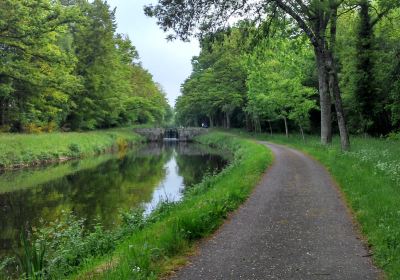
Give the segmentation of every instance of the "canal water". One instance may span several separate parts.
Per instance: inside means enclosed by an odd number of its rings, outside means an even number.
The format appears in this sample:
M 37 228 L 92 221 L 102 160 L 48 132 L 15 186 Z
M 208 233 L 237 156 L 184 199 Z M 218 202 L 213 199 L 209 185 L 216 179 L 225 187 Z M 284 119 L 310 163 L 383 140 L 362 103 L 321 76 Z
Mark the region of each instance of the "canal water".
M 202 145 L 170 142 L 159 144 L 146 144 L 135 150 L 122 154 L 110 154 L 97 157 L 39 168 L 0 173 L 0 259 L 11 254 L 17 243 L 22 229 L 36 227 L 55 221 L 66 211 L 70 211 L 79 218 L 83 218 L 88 226 L 99 220 L 105 228 L 111 229 L 120 223 L 120 213 L 142 205 L 149 214 L 161 200 L 176 201 L 182 199 L 182 190 L 200 182 L 205 174 L 213 174 L 221 171 L 229 161 L 229 155 Z

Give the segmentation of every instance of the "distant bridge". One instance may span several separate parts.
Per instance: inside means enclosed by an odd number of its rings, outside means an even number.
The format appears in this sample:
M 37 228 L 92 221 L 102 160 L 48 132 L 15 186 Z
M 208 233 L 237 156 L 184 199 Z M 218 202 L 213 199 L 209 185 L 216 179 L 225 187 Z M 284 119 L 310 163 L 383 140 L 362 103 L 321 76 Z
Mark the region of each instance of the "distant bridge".
M 149 141 L 154 142 L 167 140 L 171 141 L 182 141 L 186 142 L 191 141 L 197 136 L 207 133 L 208 129 L 204 128 L 190 127 L 185 128 L 139 128 L 133 129 L 136 133 L 145 137 Z

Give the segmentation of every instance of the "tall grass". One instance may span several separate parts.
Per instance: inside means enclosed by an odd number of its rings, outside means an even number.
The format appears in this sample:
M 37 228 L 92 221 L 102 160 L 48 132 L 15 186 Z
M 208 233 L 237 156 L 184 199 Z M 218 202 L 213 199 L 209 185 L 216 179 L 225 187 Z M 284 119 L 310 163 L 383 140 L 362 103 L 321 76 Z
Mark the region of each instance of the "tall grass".
M 21 234 L 22 253 L 18 254 L 17 256 L 19 267 L 22 271 L 22 278 L 32 280 L 40 280 L 45 279 L 44 271 L 45 265 L 45 258 L 46 248 L 44 242 L 30 242 L 25 234 Z
M 185 262 L 185 254 L 191 251 L 195 241 L 212 233 L 220 226 L 228 214 L 243 203 L 259 180 L 266 168 L 272 162 L 272 155 L 265 147 L 248 140 L 241 139 L 224 133 L 214 133 L 198 138 L 201 143 L 232 151 L 235 155 L 232 163 L 218 175 L 205 178 L 203 182 L 186 191 L 184 199 L 180 203 L 164 204 L 151 215 L 143 229 L 134 233 L 118 246 L 115 252 L 109 256 L 89 262 L 73 279 L 155 279 L 171 270 L 176 266 Z
M 66 133 L 21 134 L 0 133 L 0 169 L 5 169 L 26 166 L 36 165 L 47 162 L 54 162 L 61 161 L 73 158 L 78 158 L 102 153 L 108 150 L 124 148 L 127 145 L 141 141 L 141 137 L 134 133 L 132 129 L 126 128 L 102 130 L 97 131 L 77 133 L 76 132 Z
M 352 148 L 350 152 L 342 152 L 340 148 L 339 139 L 335 138 L 331 146 L 321 146 L 318 137 L 308 136 L 305 143 L 297 134 L 291 137 L 262 135 L 253 135 L 258 139 L 266 140 L 291 146 L 306 152 L 324 164 L 337 181 L 345 195 L 347 201 L 361 226 L 362 232 L 372 247 L 373 257 L 377 265 L 385 271 L 390 279 L 400 279 L 400 141 L 396 140 L 354 137 L 351 138 Z

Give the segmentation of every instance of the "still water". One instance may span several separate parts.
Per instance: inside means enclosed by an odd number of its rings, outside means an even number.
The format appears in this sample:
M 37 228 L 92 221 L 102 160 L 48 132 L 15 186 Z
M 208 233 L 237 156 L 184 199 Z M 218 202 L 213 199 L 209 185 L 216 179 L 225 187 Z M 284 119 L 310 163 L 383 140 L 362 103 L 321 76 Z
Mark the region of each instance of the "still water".
M 54 221 L 65 211 L 72 211 L 77 217 L 85 219 L 88 227 L 97 219 L 107 228 L 112 228 L 118 225 L 121 211 L 125 211 L 141 205 L 145 207 L 147 214 L 162 200 L 175 201 L 182 199 L 182 190 L 201 181 L 204 175 L 221 171 L 228 162 L 228 155 L 201 145 L 193 144 L 163 143 L 165 144 L 148 144 L 124 154 L 112 154 L 40 168 L 7 172 L 0 174 L 0 258 L 10 254 L 15 246 L 21 229 L 35 227 Z

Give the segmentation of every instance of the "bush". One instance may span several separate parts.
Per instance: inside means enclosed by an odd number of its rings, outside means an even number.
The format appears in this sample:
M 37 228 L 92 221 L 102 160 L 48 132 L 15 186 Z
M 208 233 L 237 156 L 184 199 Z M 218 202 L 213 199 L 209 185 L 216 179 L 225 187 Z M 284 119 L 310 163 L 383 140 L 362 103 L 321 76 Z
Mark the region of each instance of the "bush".
M 69 145 L 70 155 L 73 157 L 80 157 L 81 153 L 81 149 L 79 145 L 80 144 L 73 143 Z
M 390 140 L 400 140 L 400 132 L 390 132 L 392 133 L 388 134 L 387 139 Z
M 126 139 L 119 137 L 118 137 L 116 141 L 118 149 L 118 151 L 122 152 L 127 150 L 125 149 L 127 149 L 129 145 L 128 146 L 128 141 Z
M 89 258 L 105 254 L 115 249 L 116 239 L 114 233 L 107 231 L 98 223 L 94 224 L 94 228 L 91 232 L 85 228 L 83 219 L 78 219 L 70 212 L 64 212 L 59 220 L 33 232 L 33 236 L 36 243 L 43 243 L 46 249 L 45 260 L 45 265 L 46 278 L 59 279 L 63 276 L 72 273 Z
M 0 127 L 0 133 L 6 133 L 11 131 L 11 126 L 9 125 L 3 125 L 1 126 Z
M 53 121 L 52 121 L 48 123 L 42 127 L 42 131 L 49 133 L 56 131 L 58 127 L 57 123 Z
M 23 126 L 23 132 L 30 134 L 38 134 L 43 132 L 43 128 L 40 126 L 34 123 L 29 123 Z

